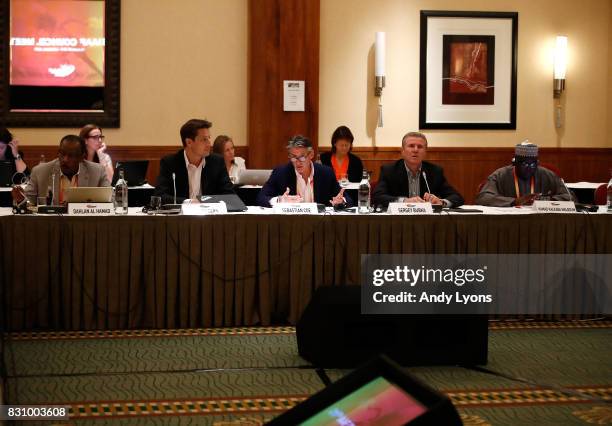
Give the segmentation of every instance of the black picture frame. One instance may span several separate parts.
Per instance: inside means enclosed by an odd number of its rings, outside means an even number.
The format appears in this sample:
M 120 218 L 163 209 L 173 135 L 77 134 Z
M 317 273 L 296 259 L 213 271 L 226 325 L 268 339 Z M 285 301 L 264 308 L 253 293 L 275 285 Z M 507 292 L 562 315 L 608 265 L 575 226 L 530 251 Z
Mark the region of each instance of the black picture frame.
M 10 108 L 10 81 L 9 77 L 10 67 L 9 57 L 10 51 L 10 0 L 0 0 L 0 123 L 8 127 L 23 127 L 42 128 L 65 127 L 80 127 L 87 123 L 93 123 L 106 128 L 116 128 L 120 126 L 120 0 L 105 0 L 105 80 L 102 110 L 82 111 L 15 111 Z
M 433 11 L 424 9 L 420 14 L 420 66 L 419 89 L 419 129 L 489 129 L 512 130 L 516 129 L 518 23 L 518 12 Z M 509 104 L 491 105 L 483 100 L 489 98 L 474 96 L 471 101 L 450 101 L 446 97 L 447 104 L 443 103 L 442 95 L 444 84 L 450 76 L 445 73 L 444 56 L 449 54 L 443 45 L 453 39 L 468 41 L 480 41 L 488 44 L 489 49 L 494 46 L 492 54 L 487 59 L 489 73 L 487 77 L 487 91 L 491 91 L 490 96 L 496 96 L 499 92 L 504 94 Z M 477 25 L 485 20 L 489 26 L 510 24 L 511 32 L 507 38 L 509 43 L 501 43 L 490 36 L 495 35 L 486 33 Z M 430 20 L 444 17 L 446 25 L 451 29 L 441 34 L 432 34 L 429 27 Z M 509 68 L 501 77 L 495 73 L 495 67 L 500 51 L 505 52 Z M 454 18 L 459 22 L 466 22 L 466 18 L 474 23 L 474 34 L 466 34 L 465 24 L 454 33 L 452 27 Z M 440 52 L 428 52 L 428 47 L 432 41 L 429 37 L 443 37 L 453 36 L 444 41 L 440 40 Z M 493 115 L 500 111 L 499 117 L 489 117 L 485 120 L 477 118 L 476 105 L 480 111 L 487 111 L 488 107 Z M 435 55 L 435 62 L 439 61 L 438 67 L 432 65 L 431 55 Z M 438 83 L 439 91 L 430 89 Z M 439 108 L 431 106 L 440 104 Z

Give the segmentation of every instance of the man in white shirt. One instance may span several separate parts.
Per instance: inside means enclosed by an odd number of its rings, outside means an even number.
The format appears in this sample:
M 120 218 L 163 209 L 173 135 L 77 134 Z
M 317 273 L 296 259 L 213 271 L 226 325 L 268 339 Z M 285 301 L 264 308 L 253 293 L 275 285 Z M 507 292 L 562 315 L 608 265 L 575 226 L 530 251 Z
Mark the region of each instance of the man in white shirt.
M 212 123 L 206 120 L 196 119 L 191 119 L 181 127 L 180 132 L 183 149 L 174 154 L 163 157 L 160 163 L 160 173 L 157 179 L 155 194 L 161 196 L 163 204 L 173 204 L 176 197 L 176 203 L 181 203 L 187 199 L 199 202 L 201 195 L 228 194 L 234 194 L 233 186 L 230 180 L 222 157 L 216 154 L 211 154 L 211 139 L 210 130 Z
M 275 168 L 257 198 L 257 202 L 260 206 L 269 207 L 278 202 L 312 202 L 336 206 L 351 203 L 350 197 L 344 195 L 344 190 L 340 188 L 332 168 L 311 162 L 315 154 L 309 138 L 299 135 L 292 138 L 287 145 L 289 163 Z

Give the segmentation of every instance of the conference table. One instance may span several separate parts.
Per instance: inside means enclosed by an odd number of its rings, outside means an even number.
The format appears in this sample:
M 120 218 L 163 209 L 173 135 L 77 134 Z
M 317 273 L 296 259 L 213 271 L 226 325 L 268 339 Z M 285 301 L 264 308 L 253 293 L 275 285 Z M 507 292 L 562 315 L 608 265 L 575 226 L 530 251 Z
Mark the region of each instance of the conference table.
M 155 188 L 149 184 L 145 184 L 140 186 L 133 186 L 128 188 L 128 202 L 130 207 L 141 207 L 149 204 L 150 198 L 153 195 Z M 12 206 L 11 187 L 0 187 L 0 207 L 8 207 Z
M 360 254 L 405 253 L 531 253 L 550 254 L 567 253 L 612 254 L 612 214 L 605 213 L 602 206 L 599 213 L 539 214 L 528 208 L 491 208 L 476 206 L 482 213 L 449 213 L 415 216 L 381 214 L 327 213 L 314 215 L 274 215 L 270 209 L 251 207 L 244 213 L 202 216 L 145 215 L 139 208 L 129 208 L 129 215 L 97 216 L 13 215 L 10 208 L 0 208 L 0 286 L 1 320 L 3 330 L 81 330 L 221 327 L 295 323 L 318 286 L 360 284 Z

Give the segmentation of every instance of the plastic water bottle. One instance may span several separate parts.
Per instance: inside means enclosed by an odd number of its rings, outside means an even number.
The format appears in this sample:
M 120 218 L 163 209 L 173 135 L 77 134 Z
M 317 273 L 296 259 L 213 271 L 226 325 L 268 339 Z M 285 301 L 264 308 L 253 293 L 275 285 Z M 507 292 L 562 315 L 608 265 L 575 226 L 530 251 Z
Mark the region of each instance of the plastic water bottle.
M 369 177 L 368 173 L 365 169 L 363 172 L 362 179 L 360 182 L 358 190 L 358 207 L 357 211 L 361 214 L 366 214 L 370 212 L 370 188 Z
M 124 171 L 120 169 L 119 174 L 119 178 L 116 183 L 114 191 L 114 204 L 115 214 L 128 214 L 128 186 L 125 180 L 124 175 Z
M 45 155 L 43 154 L 41 154 L 39 164 L 42 164 L 46 162 Z
M 611 178 L 607 186 L 607 211 L 608 213 L 612 213 L 612 178 Z

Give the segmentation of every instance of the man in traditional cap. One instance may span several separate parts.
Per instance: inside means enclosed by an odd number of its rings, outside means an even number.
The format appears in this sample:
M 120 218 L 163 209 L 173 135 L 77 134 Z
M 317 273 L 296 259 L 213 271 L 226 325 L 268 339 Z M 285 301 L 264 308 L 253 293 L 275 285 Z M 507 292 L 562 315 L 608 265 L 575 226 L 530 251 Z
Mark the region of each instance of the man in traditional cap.
M 537 199 L 544 199 L 562 201 L 570 201 L 571 197 L 563 182 L 554 172 L 542 167 L 538 167 L 538 146 L 528 142 L 524 142 L 515 146 L 515 156 L 510 166 L 503 167 L 497 170 L 490 175 L 476 198 L 475 203 L 481 205 L 503 207 L 530 205 Z

